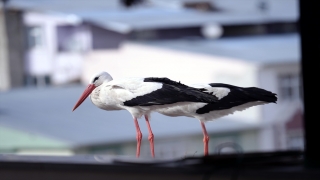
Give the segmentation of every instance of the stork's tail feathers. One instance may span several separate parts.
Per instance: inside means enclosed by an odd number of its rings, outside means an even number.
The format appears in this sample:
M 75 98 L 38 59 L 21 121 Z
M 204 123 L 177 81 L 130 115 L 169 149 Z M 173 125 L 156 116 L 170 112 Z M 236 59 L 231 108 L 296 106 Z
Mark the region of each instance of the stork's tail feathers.
M 258 101 L 262 101 L 270 103 L 276 103 L 277 101 L 277 94 L 274 93 L 260 88 L 254 87 L 248 87 L 250 88 L 245 88 L 245 93 Z
M 246 97 L 250 99 L 250 101 L 262 101 L 268 103 L 276 103 L 277 101 L 277 94 L 274 93 L 257 87 L 240 87 L 228 84 L 220 83 L 210 83 L 209 85 L 212 87 L 221 87 L 228 88 L 232 91 L 230 92 L 239 92 L 234 94 L 237 98 L 241 98 L 242 95 L 242 98 Z

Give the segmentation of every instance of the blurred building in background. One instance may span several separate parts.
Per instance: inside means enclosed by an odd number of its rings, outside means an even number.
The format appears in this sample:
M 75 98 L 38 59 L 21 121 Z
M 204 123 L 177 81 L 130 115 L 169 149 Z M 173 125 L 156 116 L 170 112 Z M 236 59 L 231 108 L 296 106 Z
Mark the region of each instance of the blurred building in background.
M 22 9 L 19 19 L 25 27 L 26 35 L 25 41 L 22 45 L 27 47 L 25 54 L 23 70 L 25 85 L 47 84 L 51 83 L 56 85 L 68 83 L 79 80 L 83 71 L 83 62 L 87 54 L 98 50 L 117 49 L 125 42 L 132 41 L 150 41 L 180 39 L 186 39 L 193 40 L 206 38 L 210 39 L 230 37 L 289 33 L 296 32 L 297 12 L 297 0 L 283 0 L 279 1 L 273 0 L 264 1 L 260 0 L 247 0 L 242 2 L 230 1 L 196 1 L 184 0 L 163 2 L 154 0 L 134 1 L 130 3 L 122 3 L 116 0 L 105 2 L 96 1 L 92 2 L 77 2 L 77 7 L 71 2 L 66 9 L 66 2 L 43 2 L 36 0 L 28 1 L 12 0 L 7 3 L 9 9 Z M 124 5 L 131 5 L 127 9 Z
M 208 132 L 211 138 L 210 147 L 211 153 L 221 143 L 232 142 L 241 146 L 246 151 L 270 151 L 303 148 L 303 143 L 300 68 L 300 41 L 297 29 L 298 11 L 298 0 L 210 0 L 173 0 L 169 1 L 151 0 L 127 1 L 66 1 L 10 0 L 7 4 L 8 12 L 14 12 L 9 16 L 0 16 L 0 35 L 8 39 L 1 39 L 1 56 L 0 63 L 6 65 L 1 72 L 1 89 L 9 89 L 18 86 L 64 85 L 76 82 L 87 83 L 91 75 L 100 70 L 106 70 L 115 78 L 130 76 L 165 76 L 184 83 L 211 82 L 228 83 L 239 86 L 257 86 L 277 93 L 279 100 L 277 105 L 272 104 L 251 108 L 228 117 L 208 124 Z M 75 142 L 58 144 L 73 153 L 94 153 L 135 154 L 135 139 L 128 131 L 134 127 L 122 127 L 119 120 L 112 125 L 122 129 L 121 139 L 98 136 L 104 131 L 92 123 L 83 123 L 94 132 L 86 132 L 87 140 L 76 131 L 81 129 L 62 121 L 56 125 L 49 126 L 58 132 L 50 131 L 50 136 Z M 202 139 L 200 127 L 194 131 L 191 130 L 194 125 L 181 123 L 181 130 L 162 126 L 165 130 L 159 130 L 159 135 L 155 134 L 158 155 L 175 157 L 190 152 L 202 153 Z M 74 139 L 67 133 L 59 135 L 59 125 L 64 125 L 66 130 L 72 130 L 80 136 Z M 161 127 L 156 121 L 174 121 L 176 119 L 157 115 L 154 122 L 156 127 Z M 97 113 L 93 110 L 86 110 L 86 114 L 92 112 L 97 119 L 105 117 L 106 112 Z M 13 14 L 20 27 L 14 31 L 8 30 L 14 22 Z M 16 37 L 26 42 L 13 45 L 12 47 L 3 45 L 10 41 L 17 43 Z M 53 116 L 57 119 L 62 119 L 69 114 L 56 112 Z M 25 39 L 15 35 L 20 29 L 25 29 Z M 36 130 L 35 126 L 31 126 L 28 130 L 46 134 L 41 130 Z M 142 149 L 143 153 L 149 153 L 148 143 Z M 8 100 L 13 101 L 16 96 L 10 92 Z M 72 101 L 71 94 L 60 101 Z M 9 116 L 2 124 L 11 124 Z M 57 101 L 60 97 L 53 94 L 58 92 L 50 91 Z M 114 120 L 120 117 L 112 116 Z M 9 23 L 4 23 L 6 18 Z M 6 34 L 3 29 L 7 29 Z

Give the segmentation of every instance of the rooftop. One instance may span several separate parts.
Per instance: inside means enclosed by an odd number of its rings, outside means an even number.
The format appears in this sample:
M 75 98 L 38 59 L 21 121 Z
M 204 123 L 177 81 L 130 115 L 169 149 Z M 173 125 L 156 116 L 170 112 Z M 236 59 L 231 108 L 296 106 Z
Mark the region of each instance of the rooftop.
M 48 12 L 55 13 L 61 13 L 69 15 L 74 15 L 85 20 L 97 23 L 108 28 L 144 29 L 161 28 L 180 27 L 201 26 L 207 23 L 214 23 L 226 25 L 231 24 L 249 24 L 275 22 L 290 22 L 297 21 L 298 17 L 298 1 L 294 0 L 267 0 L 268 7 L 266 11 L 261 11 L 256 1 L 247 0 L 237 1 L 210 1 L 223 11 L 215 12 L 204 12 L 192 10 L 184 8 L 182 4 L 183 0 L 177 1 L 167 1 L 151 0 L 147 3 L 140 6 L 129 8 L 124 8 L 119 1 L 112 0 L 108 1 L 95 0 L 87 1 L 78 1 L 70 0 L 66 1 L 56 0 L 48 0 L 44 1 L 38 0 L 9 0 L 9 7 Z

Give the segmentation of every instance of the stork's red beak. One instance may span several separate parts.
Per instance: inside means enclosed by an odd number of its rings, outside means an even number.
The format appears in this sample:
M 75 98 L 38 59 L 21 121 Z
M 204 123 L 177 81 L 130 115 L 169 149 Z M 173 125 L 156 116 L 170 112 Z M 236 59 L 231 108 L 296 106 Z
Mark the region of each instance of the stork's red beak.
M 81 105 L 83 101 L 87 98 L 96 87 L 94 84 L 89 84 L 88 86 L 83 93 L 74 107 L 72 111 L 74 111 L 77 107 Z

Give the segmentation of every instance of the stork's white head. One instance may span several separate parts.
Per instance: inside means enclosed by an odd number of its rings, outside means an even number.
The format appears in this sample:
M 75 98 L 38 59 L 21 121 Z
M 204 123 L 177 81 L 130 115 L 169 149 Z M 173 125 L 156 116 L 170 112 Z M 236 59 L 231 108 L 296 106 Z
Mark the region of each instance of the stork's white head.
M 113 79 L 109 73 L 102 71 L 104 72 L 100 72 L 92 76 L 92 78 L 91 78 L 88 86 L 83 93 L 76 104 L 73 109 L 73 111 L 79 106 L 80 106 L 83 101 L 88 97 L 95 88 L 99 86 L 105 82 L 109 82 L 109 81 L 113 80 Z
M 103 82 L 108 82 L 114 79 L 112 77 L 109 73 L 103 71 L 103 72 L 98 73 L 92 76 L 89 82 L 89 84 L 93 84 L 96 87 L 100 86 Z

